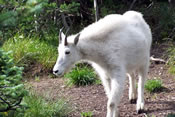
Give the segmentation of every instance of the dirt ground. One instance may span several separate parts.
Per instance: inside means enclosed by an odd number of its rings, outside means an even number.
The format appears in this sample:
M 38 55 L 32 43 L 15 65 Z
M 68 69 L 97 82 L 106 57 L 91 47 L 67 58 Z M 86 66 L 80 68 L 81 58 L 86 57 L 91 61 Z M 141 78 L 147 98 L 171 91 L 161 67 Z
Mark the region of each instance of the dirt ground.
M 32 66 L 33 71 L 30 71 L 32 77 L 38 76 L 40 80 L 32 79 L 29 82 L 36 92 L 44 96 L 48 96 L 53 99 L 64 98 L 72 105 L 73 111 L 70 115 L 69 117 L 80 117 L 80 113 L 83 112 L 93 112 L 93 117 L 105 117 L 106 115 L 106 110 L 107 98 L 106 96 L 102 85 L 94 85 L 79 87 L 67 87 L 63 78 L 51 78 L 40 69 L 42 68 L 38 65 L 37 67 L 35 64 L 33 68 Z M 127 79 L 125 88 L 120 105 L 119 104 L 120 117 L 165 117 L 170 113 L 174 113 L 175 115 L 175 76 L 169 74 L 167 66 L 164 64 L 159 64 L 151 63 L 150 68 L 149 76 L 148 79 L 151 79 L 158 78 L 162 80 L 164 88 L 161 92 L 157 93 L 150 94 L 145 91 L 145 108 L 144 113 L 140 114 L 136 114 L 136 105 L 134 104 L 130 104 L 128 98 L 128 79 Z M 156 57 L 163 57 L 165 58 L 166 53 L 164 52 L 166 48 L 166 44 L 153 47 L 152 55 Z

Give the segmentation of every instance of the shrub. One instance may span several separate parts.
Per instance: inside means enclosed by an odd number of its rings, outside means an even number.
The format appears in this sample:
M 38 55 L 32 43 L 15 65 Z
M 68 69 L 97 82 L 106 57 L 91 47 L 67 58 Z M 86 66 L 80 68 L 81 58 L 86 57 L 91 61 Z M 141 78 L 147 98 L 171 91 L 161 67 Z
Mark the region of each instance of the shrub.
M 6 112 L 10 110 L 16 110 L 17 108 L 21 108 L 21 102 L 23 98 L 27 93 L 27 92 L 24 87 L 21 80 L 22 80 L 22 67 L 18 67 L 14 65 L 13 60 L 9 58 L 9 53 L 5 52 L 0 48 L 0 112 Z
M 73 70 L 65 75 L 64 77 L 68 78 L 68 85 L 74 85 L 78 86 L 85 85 L 89 85 L 95 83 L 96 79 L 96 75 L 93 70 L 92 68 L 86 66 L 82 67 L 78 66 L 75 68 L 73 68 Z
M 148 92 L 152 93 L 161 91 L 163 87 L 162 84 L 161 80 L 155 79 L 151 80 L 147 80 L 146 85 L 145 83 L 145 88 Z

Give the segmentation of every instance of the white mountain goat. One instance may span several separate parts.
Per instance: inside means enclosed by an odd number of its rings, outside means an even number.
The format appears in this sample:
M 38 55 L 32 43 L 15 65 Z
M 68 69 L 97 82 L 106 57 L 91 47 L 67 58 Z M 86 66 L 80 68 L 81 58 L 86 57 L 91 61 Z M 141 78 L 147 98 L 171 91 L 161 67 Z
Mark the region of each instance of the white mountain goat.
M 70 69 L 72 65 L 81 60 L 85 60 L 91 63 L 98 73 L 101 79 L 108 98 L 107 109 L 107 117 L 117 117 L 119 113 L 118 112 L 118 107 L 122 94 L 125 84 L 126 77 L 126 73 L 128 74 L 130 83 L 129 92 L 129 99 L 131 103 L 137 100 L 137 104 L 136 109 L 139 114 L 144 108 L 144 83 L 145 83 L 149 67 L 150 53 L 150 49 L 152 41 L 152 37 L 150 29 L 148 25 L 143 18 L 141 13 L 133 11 L 128 11 L 122 15 L 116 14 L 109 15 L 95 23 L 94 23 L 83 29 L 80 33 L 67 37 L 60 30 L 59 41 L 59 45 L 58 49 L 59 53 L 59 56 L 55 65 L 53 69 L 53 73 L 58 76 L 63 75 L 66 71 Z M 139 77 L 138 88 L 138 97 L 136 97 L 136 79 L 133 77 L 135 72 L 137 72 Z

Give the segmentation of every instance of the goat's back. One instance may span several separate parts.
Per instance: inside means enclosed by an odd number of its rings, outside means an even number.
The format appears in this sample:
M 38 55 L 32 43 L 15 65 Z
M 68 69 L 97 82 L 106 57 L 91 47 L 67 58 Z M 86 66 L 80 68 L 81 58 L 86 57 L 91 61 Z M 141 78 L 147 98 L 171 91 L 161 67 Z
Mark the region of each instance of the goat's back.
M 128 69 L 135 69 L 147 63 L 150 55 L 150 48 L 152 39 L 151 32 L 151 31 L 148 25 L 143 18 L 141 13 L 140 13 L 133 11 L 129 11 L 121 15 L 114 14 L 110 15 L 109 15 L 95 23 L 90 25 L 80 32 L 81 33 L 80 38 L 80 42 L 84 46 L 88 44 L 91 49 L 98 54 L 98 52 L 105 62 L 109 62 L 107 64 L 112 66 L 124 64 L 127 70 Z M 98 58 L 99 62 L 101 61 Z
M 111 50 L 113 50 L 115 51 L 108 56 L 110 56 L 109 59 L 114 61 L 111 62 L 118 64 L 122 63 L 126 65 L 127 66 L 125 66 L 129 73 L 132 70 L 138 69 L 139 67 L 144 66 L 148 66 L 149 62 L 150 50 L 152 39 L 151 31 L 148 25 L 145 21 L 140 13 L 132 11 L 129 11 L 122 15 L 123 20 L 120 26 L 121 28 L 121 30 L 115 30 L 109 35 L 109 39 L 108 48 L 110 47 L 109 52 L 109 54 Z

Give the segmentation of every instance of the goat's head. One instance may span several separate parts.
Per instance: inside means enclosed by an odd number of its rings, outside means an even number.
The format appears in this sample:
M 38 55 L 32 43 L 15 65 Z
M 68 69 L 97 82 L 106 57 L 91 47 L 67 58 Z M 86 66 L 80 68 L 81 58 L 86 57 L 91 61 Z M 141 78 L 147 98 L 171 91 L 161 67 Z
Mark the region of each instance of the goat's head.
M 77 47 L 77 42 L 78 44 L 80 34 L 79 34 L 75 36 L 67 37 L 67 33 L 65 36 L 61 28 L 59 35 L 59 44 L 58 51 L 59 55 L 57 59 L 56 63 L 53 69 L 53 73 L 58 76 L 61 76 L 62 75 L 72 67 L 75 63 L 81 59 L 80 57 L 80 53 Z M 74 37 L 71 42 L 68 42 L 68 39 Z

